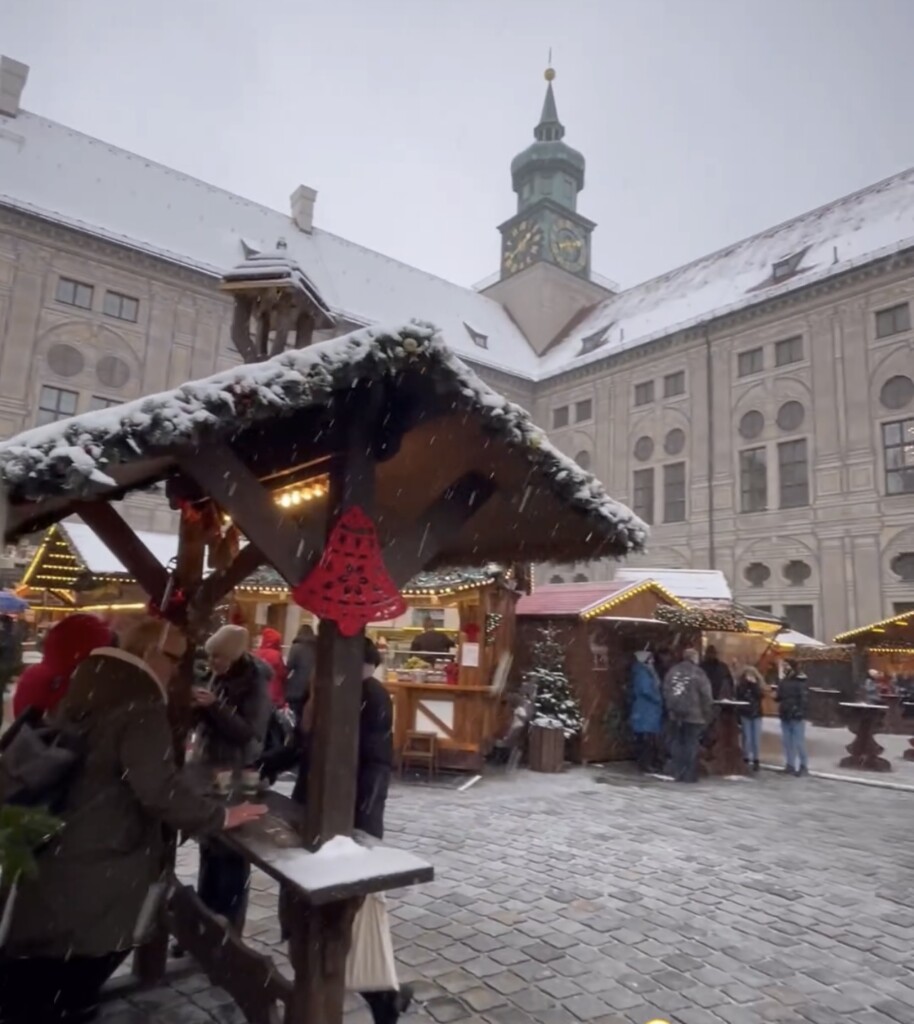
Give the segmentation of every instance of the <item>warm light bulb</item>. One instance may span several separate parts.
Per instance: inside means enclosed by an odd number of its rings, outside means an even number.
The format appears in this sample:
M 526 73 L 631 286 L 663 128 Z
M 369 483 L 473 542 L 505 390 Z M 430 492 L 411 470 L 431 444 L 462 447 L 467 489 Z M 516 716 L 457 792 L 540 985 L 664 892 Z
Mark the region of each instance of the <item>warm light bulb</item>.
M 281 506 L 285 508 L 289 508 L 292 502 L 291 498 L 289 494 L 283 494 L 279 500 Z

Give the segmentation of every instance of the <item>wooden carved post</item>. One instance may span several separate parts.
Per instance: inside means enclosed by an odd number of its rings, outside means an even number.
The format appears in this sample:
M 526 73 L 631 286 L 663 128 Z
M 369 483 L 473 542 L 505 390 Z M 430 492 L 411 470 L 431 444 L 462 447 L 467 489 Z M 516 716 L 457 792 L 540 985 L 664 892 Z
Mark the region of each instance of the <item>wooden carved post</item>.
M 343 637 L 333 622 L 322 619 L 318 632 L 314 689 L 314 724 L 311 740 L 307 804 L 302 836 L 305 847 L 314 850 L 335 836 L 352 834 L 356 796 L 358 738 L 364 657 L 364 629 L 352 637 Z M 297 1024 L 334 1024 L 342 1019 L 345 965 L 357 900 L 340 901 L 316 908 L 307 907 L 288 897 L 286 919 L 291 929 L 290 955 L 297 972 L 290 1019 Z M 346 452 L 331 467 L 328 501 L 328 532 L 347 508 L 357 504 L 371 516 L 374 503 L 375 466 L 369 443 L 371 417 L 353 401 L 346 412 L 358 421 L 351 428 Z

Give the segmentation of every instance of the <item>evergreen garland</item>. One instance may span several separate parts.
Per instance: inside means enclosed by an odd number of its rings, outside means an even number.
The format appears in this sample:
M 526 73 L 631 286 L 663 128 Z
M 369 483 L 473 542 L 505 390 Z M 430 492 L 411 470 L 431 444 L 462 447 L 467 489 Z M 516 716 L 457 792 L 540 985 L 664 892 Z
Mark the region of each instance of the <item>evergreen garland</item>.
M 539 639 L 532 644 L 534 667 L 526 672 L 523 678 L 524 684 L 531 684 L 537 689 L 534 704 L 534 724 L 551 725 L 562 728 L 567 739 L 581 732 L 584 722 L 579 702 L 572 690 L 565 669 L 565 649 L 556 627 L 546 626 L 539 631 Z
M 723 609 L 707 609 L 692 607 L 685 608 L 677 607 L 660 606 L 654 610 L 656 618 L 680 629 L 696 632 L 725 632 L 744 633 L 748 632 L 748 624 L 743 616 L 734 611 Z

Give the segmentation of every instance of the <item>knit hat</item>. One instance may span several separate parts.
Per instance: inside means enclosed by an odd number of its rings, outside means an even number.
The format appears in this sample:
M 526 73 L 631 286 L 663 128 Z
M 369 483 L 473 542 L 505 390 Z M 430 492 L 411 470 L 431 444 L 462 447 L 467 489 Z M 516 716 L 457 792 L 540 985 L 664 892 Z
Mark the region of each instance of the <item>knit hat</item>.
M 226 658 L 233 663 L 239 659 L 248 651 L 250 643 L 250 633 L 245 627 L 237 625 L 224 625 L 219 629 L 205 642 L 205 649 L 207 654 L 221 656 Z

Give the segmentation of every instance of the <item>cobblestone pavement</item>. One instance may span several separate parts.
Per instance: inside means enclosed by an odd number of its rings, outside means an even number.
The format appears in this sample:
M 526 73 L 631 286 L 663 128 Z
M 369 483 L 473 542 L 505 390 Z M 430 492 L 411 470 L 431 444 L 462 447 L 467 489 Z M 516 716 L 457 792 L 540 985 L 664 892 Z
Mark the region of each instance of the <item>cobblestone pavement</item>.
M 436 882 L 391 896 L 393 927 L 403 979 L 414 982 L 419 1004 L 406 1023 L 531 1024 L 644 1024 L 657 1018 L 682 1024 L 838 1024 L 914 1024 L 914 977 L 909 969 L 914 937 L 912 818 L 914 795 L 903 792 L 765 773 L 749 782 L 716 781 L 685 787 L 612 773 L 603 785 L 598 771 L 578 770 L 558 777 L 521 774 L 510 780 L 486 781 L 464 793 L 443 789 L 396 787 L 389 802 L 389 840 L 426 856 L 436 865 Z M 107 1024 L 199 1024 L 242 1019 L 228 997 L 198 976 L 106 1008 Z M 280 948 L 273 894 L 263 878 L 254 880 L 248 933 L 274 955 Z M 369 1020 L 357 997 L 349 999 L 348 1024 Z

